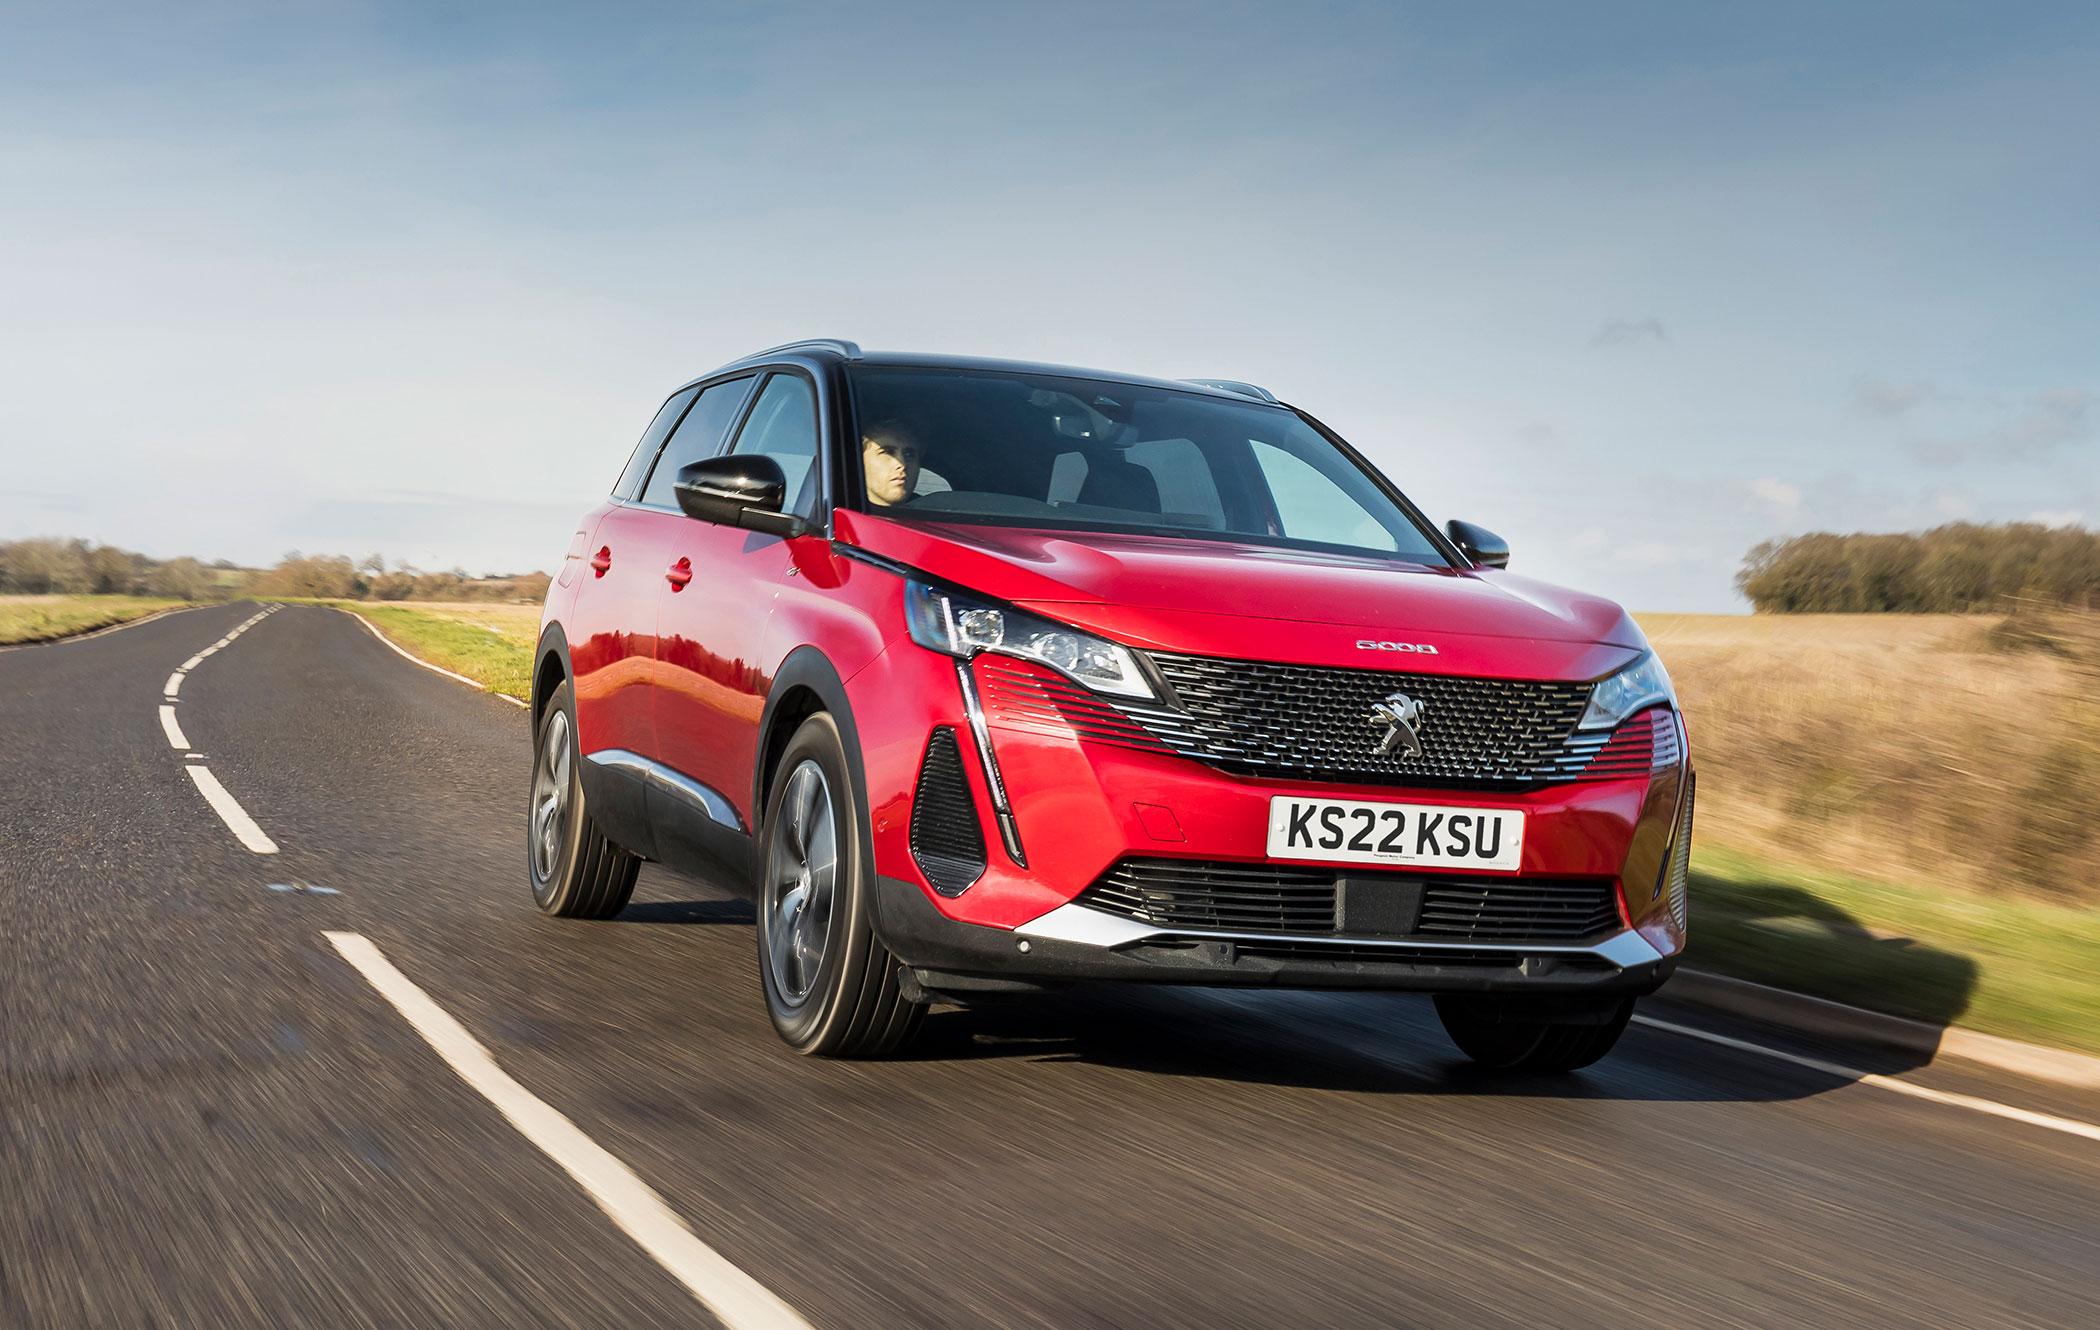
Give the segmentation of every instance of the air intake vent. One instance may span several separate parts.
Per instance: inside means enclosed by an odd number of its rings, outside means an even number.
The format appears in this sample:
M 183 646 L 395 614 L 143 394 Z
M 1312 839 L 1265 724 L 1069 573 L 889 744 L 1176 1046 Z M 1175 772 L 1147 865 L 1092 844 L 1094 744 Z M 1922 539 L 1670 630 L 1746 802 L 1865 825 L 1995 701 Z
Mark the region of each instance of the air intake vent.
M 987 864 L 984 840 L 953 730 L 943 727 L 935 730 L 928 744 L 916 788 L 910 826 L 910 843 L 913 857 L 929 883 L 944 896 L 959 896 L 983 874 Z
M 1688 882 L 1693 823 L 1695 779 L 1687 773 L 1681 806 L 1668 865 L 1666 886 L 1668 907 L 1672 920 L 1681 932 L 1688 928 Z

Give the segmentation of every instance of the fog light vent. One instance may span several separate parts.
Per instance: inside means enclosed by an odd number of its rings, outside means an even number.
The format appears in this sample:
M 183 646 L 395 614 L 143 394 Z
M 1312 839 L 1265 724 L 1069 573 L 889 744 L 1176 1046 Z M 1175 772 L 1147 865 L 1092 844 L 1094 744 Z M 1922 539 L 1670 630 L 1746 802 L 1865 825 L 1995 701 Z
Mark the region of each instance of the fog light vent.
M 916 788 L 910 826 L 910 843 L 913 857 L 929 883 L 944 896 L 960 895 L 982 875 L 988 863 L 983 836 L 953 730 L 943 727 L 935 730 L 928 744 Z
M 1667 905 L 1673 921 L 1680 932 L 1688 928 L 1688 883 L 1694 807 L 1694 777 L 1687 773 L 1668 869 L 1667 886 Z

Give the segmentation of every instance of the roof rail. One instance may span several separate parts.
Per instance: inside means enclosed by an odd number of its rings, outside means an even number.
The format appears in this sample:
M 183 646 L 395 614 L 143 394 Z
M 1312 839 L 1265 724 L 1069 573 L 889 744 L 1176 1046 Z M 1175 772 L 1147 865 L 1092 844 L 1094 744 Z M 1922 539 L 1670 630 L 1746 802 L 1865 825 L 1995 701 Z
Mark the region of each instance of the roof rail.
M 797 340 L 751 353 L 738 359 L 749 360 L 791 350 L 810 349 L 823 349 L 837 352 L 849 359 L 856 360 L 862 358 L 862 349 L 856 342 L 835 338 L 809 338 Z
M 1220 390 L 1270 403 L 1278 403 L 1279 399 L 1268 390 L 1259 386 L 1241 381 L 1218 379 L 1187 379 L 1183 382 Z

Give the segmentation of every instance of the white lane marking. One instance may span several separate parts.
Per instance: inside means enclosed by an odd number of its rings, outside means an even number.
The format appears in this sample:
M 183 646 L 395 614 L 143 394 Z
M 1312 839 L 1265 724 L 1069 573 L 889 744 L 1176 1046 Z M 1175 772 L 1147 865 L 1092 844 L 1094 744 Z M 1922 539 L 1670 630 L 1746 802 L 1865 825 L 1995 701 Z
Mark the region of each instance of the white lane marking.
M 1962 1108 L 2100 1142 L 2100 1125 L 2023 1109 L 1974 1096 L 1940 1090 L 1739 1039 L 1641 1015 L 1632 1017 L 1635 1023 L 1790 1063 L 1830 1075 L 1940 1104 Z
M 201 662 L 203 658 L 203 652 L 192 656 L 185 661 L 181 668 L 181 672 L 186 672 L 195 669 Z
M 166 737 L 171 747 L 180 750 L 187 750 L 191 747 L 179 727 L 174 706 L 164 704 L 159 707 L 159 718 Z
M 190 765 L 184 768 L 207 802 L 245 847 L 256 854 L 276 854 L 279 847 L 268 837 L 210 771 L 206 766 Z
M 497 1108 L 523 1136 L 569 1174 L 611 1220 L 728 1327 L 808 1330 L 808 1323 L 785 1302 L 698 1238 L 663 1200 L 625 1164 L 582 1132 L 575 1124 L 503 1071 L 483 1045 L 359 933 L 328 931 L 322 935 L 371 983 L 465 1082 Z
M 348 610 L 342 611 L 364 626 L 376 639 L 403 658 L 423 668 L 492 695 L 517 707 L 528 707 L 528 703 L 510 695 L 494 691 L 482 683 L 424 660 L 412 654 L 385 636 L 369 619 Z
M 164 695 L 169 698 L 173 698 L 177 696 L 185 676 L 180 670 L 170 675 L 164 686 Z

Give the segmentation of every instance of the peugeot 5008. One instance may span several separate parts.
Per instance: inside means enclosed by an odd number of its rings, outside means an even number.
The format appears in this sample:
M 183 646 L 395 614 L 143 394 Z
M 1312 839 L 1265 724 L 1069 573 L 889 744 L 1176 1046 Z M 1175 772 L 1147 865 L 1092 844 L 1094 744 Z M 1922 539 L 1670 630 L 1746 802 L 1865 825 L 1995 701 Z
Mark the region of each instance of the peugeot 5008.
M 1603 1056 L 1685 946 L 1693 774 L 1672 685 L 1639 629 L 1616 604 L 1510 575 L 1502 541 L 1463 521 L 1439 530 L 1355 450 L 1310 415 L 1245 382 L 1179 381 L 944 356 L 864 353 L 852 343 L 817 339 L 759 352 L 680 388 L 661 406 L 608 497 L 582 518 L 548 598 L 537 650 L 528 860 L 534 900 L 548 915 L 606 919 L 627 904 L 641 860 L 662 861 L 746 892 L 755 903 L 759 985 L 781 1038 L 806 1054 L 878 1056 L 906 1043 L 930 1002 L 1092 980 L 1426 991 L 1462 1052 L 1501 1069 L 1570 1070 Z

